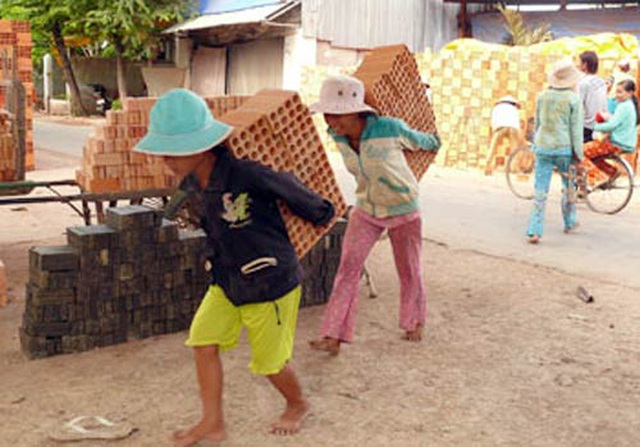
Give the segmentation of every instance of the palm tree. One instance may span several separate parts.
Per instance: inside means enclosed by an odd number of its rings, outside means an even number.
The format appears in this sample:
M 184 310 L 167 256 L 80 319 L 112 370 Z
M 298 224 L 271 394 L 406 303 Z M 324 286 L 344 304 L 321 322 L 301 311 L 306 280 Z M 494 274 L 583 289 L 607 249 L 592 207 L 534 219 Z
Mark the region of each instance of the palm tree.
M 547 24 L 538 27 L 532 28 L 527 27 L 524 22 L 523 16 L 517 11 L 509 9 L 499 4 L 498 9 L 502 15 L 504 22 L 504 26 L 509 34 L 504 40 L 504 43 L 511 46 L 527 46 L 542 42 L 553 40 L 553 35 L 549 30 L 550 26 Z

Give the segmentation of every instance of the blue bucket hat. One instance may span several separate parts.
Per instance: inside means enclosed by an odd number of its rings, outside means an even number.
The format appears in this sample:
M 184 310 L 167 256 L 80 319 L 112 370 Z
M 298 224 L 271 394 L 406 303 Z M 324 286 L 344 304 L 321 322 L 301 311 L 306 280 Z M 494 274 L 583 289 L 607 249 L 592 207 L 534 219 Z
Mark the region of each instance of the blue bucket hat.
M 159 98 L 151 110 L 149 129 L 147 133 L 137 144 L 133 151 L 154 155 L 165 156 L 187 156 L 205 152 L 225 140 L 232 133 L 233 127 L 214 119 L 206 103 L 200 96 L 186 89 L 174 89 Z

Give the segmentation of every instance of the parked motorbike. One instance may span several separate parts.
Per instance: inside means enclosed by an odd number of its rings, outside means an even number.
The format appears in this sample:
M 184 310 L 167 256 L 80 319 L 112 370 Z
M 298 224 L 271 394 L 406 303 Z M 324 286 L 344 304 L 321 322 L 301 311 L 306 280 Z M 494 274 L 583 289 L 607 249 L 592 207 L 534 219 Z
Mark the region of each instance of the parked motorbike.
M 105 115 L 107 110 L 112 109 L 113 100 L 108 94 L 105 86 L 101 84 L 97 83 L 90 83 L 86 85 L 91 87 L 93 91 L 93 95 L 95 99 L 96 103 L 96 112 L 101 115 Z

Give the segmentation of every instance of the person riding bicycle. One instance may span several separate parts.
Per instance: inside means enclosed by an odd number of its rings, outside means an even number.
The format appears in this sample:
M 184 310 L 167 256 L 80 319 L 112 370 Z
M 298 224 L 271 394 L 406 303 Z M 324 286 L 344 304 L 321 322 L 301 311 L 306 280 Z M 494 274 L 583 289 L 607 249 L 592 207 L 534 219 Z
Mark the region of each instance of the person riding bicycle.
M 598 122 L 594 125 L 594 131 L 605 134 L 602 139 L 591 141 L 584 146 L 584 156 L 589 159 L 602 171 L 607 174 L 609 178 L 607 182 L 612 183 L 619 175 L 618 169 L 607 163 L 606 158 L 612 154 L 625 153 L 634 153 L 637 142 L 637 126 L 640 122 L 640 115 L 638 107 L 638 101 L 635 96 L 636 86 L 632 80 L 623 80 L 616 85 L 616 98 L 618 103 L 612 115 L 602 112 L 596 117 Z

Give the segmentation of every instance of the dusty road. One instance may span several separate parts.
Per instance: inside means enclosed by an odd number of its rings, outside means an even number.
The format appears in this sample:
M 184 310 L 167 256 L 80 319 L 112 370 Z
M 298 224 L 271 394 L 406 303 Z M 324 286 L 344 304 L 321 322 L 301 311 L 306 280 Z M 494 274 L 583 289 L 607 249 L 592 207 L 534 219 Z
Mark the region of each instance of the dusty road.
M 547 236 L 540 248 L 525 245 L 522 236 L 529 204 L 512 200 L 500 180 L 433 168 L 423 186 L 425 224 L 424 269 L 427 280 L 429 315 L 426 340 L 417 346 L 400 340 L 397 327 L 398 287 L 388 240 L 376 245 L 369 264 L 380 291 L 379 299 L 361 298 L 356 341 L 334 360 L 308 350 L 305 342 L 316 335 L 323 307 L 304 309 L 300 313 L 294 361 L 314 409 L 301 434 L 284 440 L 266 434 L 268 423 L 277 415 L 281 404 L 263 379 L 251 376 L 247 369 L 249 351 L 245 343 L 225 357 L 225 405 L 230 447 L 323 446 L 417 447 L 440 446 L 630 447 L 639 445 L 640 421 L 640 289 L 633 271 L 639 238 L 631 233 L 637 215 L 638 197 L 629 212 L 608 219 L 583 211 L 583 230 L 567 238 L 560 231 L 552 202 Z M 153 338 L 85 353 L 29 362 L 20 354 L 17 333 L 23 307 L 29 245 L 62 244 L 64 227 L 81 223 L 71 210 L 54 204 L 0 209 L 0 257 L 7 263 L 13 303 L 0 311 L 0 446 L 51 446 L 46 433 L 72 417 L 89 413 L 129 420 L 139 431 L 123 441 L 71 444 L 81 446 L 164 446 L 167 431 L 193 423 L 200 413 L 191 354 L 183 345 L 184 333 Z M 574 295 L 577 286 L 586 287 L 597 299 L 586 305 Z M 610 228 L 609 236 L 596 237 L 596 228 Z M 615 247 L 624 247 L 628 256 L 619 258 Z M 598 273 L 588 269 L 591 257 Z M 64 170 L 37 175 L 60 175 Z

